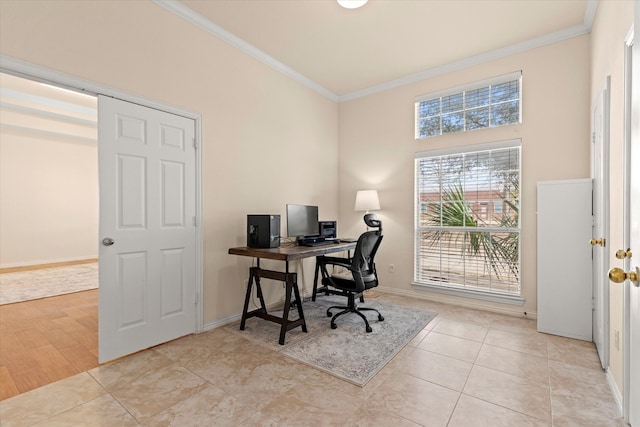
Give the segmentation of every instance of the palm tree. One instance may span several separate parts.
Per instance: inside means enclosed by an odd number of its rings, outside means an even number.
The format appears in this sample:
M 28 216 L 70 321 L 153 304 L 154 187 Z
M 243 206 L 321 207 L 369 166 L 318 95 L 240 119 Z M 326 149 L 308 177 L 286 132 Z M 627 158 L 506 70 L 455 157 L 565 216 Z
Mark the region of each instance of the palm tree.
M 475 214 L 470 205 L 465 199 L 462 185 L 459 181 L 442 191 L 441 203 L 437 204 L 425 214 L 425 219 L 428 225 L 443 227 L 443 229 L 426 232 L 425 238 L 430 246 L 435 246 L 442 242 L 448 242 L 451 246 L 460 247 L 463 255 L 467 253 L 475 257 L 481 257 L 487 267 L 491 269 L 498 278 L 504 278 L 519 279 L 519 234 L 514 232 L 496 233 L 484 231 L 478 225 L 487 224 Z M 507 175 L 504 192 L 509 196 L 502 199 L 509 209 L 504 209 L 498 221 L 498 227 L 508 229 L 516 228 L 519 221 L 519 185 L 517 177 Z M 461 233 L 450 231 L 458 227 L 471 228 L 479 230 Z

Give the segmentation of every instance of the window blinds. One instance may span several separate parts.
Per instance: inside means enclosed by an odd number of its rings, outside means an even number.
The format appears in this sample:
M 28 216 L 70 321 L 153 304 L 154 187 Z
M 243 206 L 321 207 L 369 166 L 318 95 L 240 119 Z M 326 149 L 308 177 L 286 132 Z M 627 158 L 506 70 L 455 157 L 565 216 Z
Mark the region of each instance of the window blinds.
M 520 141 L 513 141 L 486 149 L 467 149 L 452 153 L 420 153 L 416 159 L 416 189 L 415 272 L 414 279 L 416 283 L 437 284 L 501 293 L 520 294 L 520 165 Z

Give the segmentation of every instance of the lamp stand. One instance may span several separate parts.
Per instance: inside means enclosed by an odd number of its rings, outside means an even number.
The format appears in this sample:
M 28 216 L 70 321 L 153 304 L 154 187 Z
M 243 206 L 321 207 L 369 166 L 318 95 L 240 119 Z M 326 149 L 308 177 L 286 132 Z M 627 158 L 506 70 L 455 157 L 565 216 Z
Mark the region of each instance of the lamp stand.
M 367 215 L 372 210 L 380 210 L 380 204 L 377 190 L 357 190 L 356 195 L 354 210 L 357 211 L 365 211 Z M 379 298 L 379 293 L 372 290 L 368 290 L 363 292 L 363 296 L 367 298 Z M 369 227 L 370 226 L 366 225 L 366 231 L 369 232 Z

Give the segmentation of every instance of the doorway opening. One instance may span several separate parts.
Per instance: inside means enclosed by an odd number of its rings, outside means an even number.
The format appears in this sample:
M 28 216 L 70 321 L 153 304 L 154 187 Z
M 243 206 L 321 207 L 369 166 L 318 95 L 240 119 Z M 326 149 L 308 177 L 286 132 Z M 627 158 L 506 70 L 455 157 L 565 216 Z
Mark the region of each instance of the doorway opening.
M 0 77 L 1 100 L 0 164 L 0 310 L 3 320 L 1 354 L 2 366 L 8 374 L 2 376 L 2 399 L 97 366 L 98 256 L 98 214 L 97 97 L 2 73 Z M 41 357 L 45 350 L 48 357 Z
M 202 306 L 203 266 L 202 203 L 201 144 L 201 116 L 193 112 L 154 101 L 52 70 L 3 56 L 3 72 L 38 82 L 54 83 L 55 87 L 63 87 L 100 97 L 98 139 L 104 143 L 98 144 L 98 176 L 99 232 L 106 236 L 97 235 L 99 242 L 98 257 L 100 261 L 99 291 L 86 291 L 96 293 L 98 320 L 94 321 L 99 350 L 94 351 L 100 360 L 110 360 L 104 352 L 110 352 L 113 359 L 192 333 L 201 332 L 203 319 Z M 159 120 L 155 125 L 153 147 L 161 145 L 164 152 L 173 151 L 166 158 L 152 160 L 164 173 L 145 177 L 159 180 L 163 192 L 152 189 L 147 193 L 154 195 L 149 207 L 146 211 L 163 220 L 157 232 L 167 238 L 177 228 L 182 230 L 180 236 L 189 236 L 189 241 L 181 248 L 172 243 L 165 247 L 155 248 L 148 255 L 162 262 L 158 268 L 140 269 L 141 264 L 131 264 L 130 252 L 122 253 L 120 249 L 127 240 L 120 240 L 107 220 L 117 206 L 131 209 L 121 210 L 117 217 L 127 222 L 137 212 L 132 190 L 141 189 L 132 173 L 141 172 L 139 157 L 123 154 L 116 158 L 125 162 L 124 168 L 114 168 L 114 158 L 102 152 L 102 148 L 110 149 L 119 143 L 113 143 L 113 117 L 117 123 L 116 139 L 140 140 L 140 124 L 151 118 Z M 96 324 L 112 326 L 110 322 L 103 322 L 101 316 L 114 316 L 131 322 L 137 314 L 153 313 L 153 318 L 141 318 L 137 324 L 153 321 L 147 332 L 152 339 L 145 341 L 140 348 L 126 351 L 124 338 L 115 337 L 118 331 L 129 329 L 119 324 L 115 331 L 98 328 Z M 117 298 L 106 297 L 101 293 L 124 289 L 131 294 L 128 284 L 140 283 L 129 274 L 117 275 L 118 272 L 137 274 L 149 273 L 151 278 L 146 297 L 137 299 L 138 304 L 131 304 L 130 295 L 121 295 Z M 112 188 L 103 188 L 103 183 L 111 183 L 113 170 L 120 173 L 120 192 L 114 192 Z M 105 108 L 110 103 L 111 107 L 143 110 L 142 117 Z M 158 240 L 154 239 L 137 239 L 143 246 Z M 141 248 L 136 253 L 145 257 L 148 248 Z M 152 287 L 162 287 L 162 293 L 153 292 Z M 159 281 L 156 276 L 156 270 L 163 272 Z M 168 203 L 157 205 L 157 197 Z M 4 370 L 0 369 L 0 378 L 6 378 Z M 173 202 L 181 200 L 185 203 L 182 207 Z M 113 236 L 119 243 L 111 247 Z M 146 301 L 152 301 L 156 306 L 148 307 Z M 184 251 L 190 252 L 188 258 L 181 256 Z M 186 127 L 179 127 L 176 122 L 184 122 Z M 179 260 L 185 260 L 182 267 L 177 265 Z M 0 315 L 5 311 L 0 304 Z M 1 345 L 11 346 L 5 340 Z M 28 382 L 35 377 L 27 375 Z M 30 304 L 42 299 L 22 303 Z M 156 295 L 163 295 L 159 302 Z M 42 335 L 53 335 L 47 331 Z M 102 274 L 110 271 L 111 276 Z M 130 311 L 123 314 L 125 308 Z

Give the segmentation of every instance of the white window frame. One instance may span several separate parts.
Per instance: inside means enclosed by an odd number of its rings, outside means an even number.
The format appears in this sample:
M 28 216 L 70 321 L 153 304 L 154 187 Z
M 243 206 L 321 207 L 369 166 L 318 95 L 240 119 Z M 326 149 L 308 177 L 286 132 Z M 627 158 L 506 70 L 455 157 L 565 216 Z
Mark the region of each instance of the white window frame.
M 441 135 L 485 129 L 501 126 L 507 126 L 522 123 L 522 71 L 515 72 L 480 81 L 465 85 L 423 95 L 417 96 L 414 103 L 414 110 L 415 140 L 425 139 Z M 466 94 L 472 91 L 518 80 L 519 84 L 518 105 L 518 122 L 501 125 L 495 125 L 491 123 L 486 126 L 468 129 L 467 127 L 466 120 L 463 129 L 449 132 L 442 132 L 443 122 L 442 117 L 446 115 L 441 111 L 437 114 L 430 117 L 436 118 L 439 117 L 440 123 L 440 131 L 438 134 L 421 136 L 421 130 L 420 104 L 426 101 L 430 101 L 453 95 L 462 95 L 463 99 L 463 105 L 461 109 L 447 113 L 450 114 L 458 112 L 464 114 L 475 109 L 488 107 L 490 110 L 493 106 L 501 104 L 489 102 L 486 106 L 478 107 L 471 107 L 466 105 Z
M 456 147 L 418 152 L 415 155 L 414 178 L 414 264 L 412 285 L 414 289 L 424 290 L 451 295 L 467 297 L 494 302 L 504 303 L 516 305 L 524 305 L 521 286 L 522 278 L 520 273 L 518 280 L 519 293 L 503 293 L 492 290 L 485 290 L 473 287 L 469 288 L 456 284 L 452 284 L 435 281 L 417 281 L 417 264 L 420 248 L 419 236 L 421 230 L 419 218 L 420 213 L 423 209 L 419 194 L 418 181 L 418 163 L 421 158 L 444 156 L 466 153 L 472 153 L 484 151 L 518 147 L 521 149 L 521 139 L 512 140 L 469 146 Z M 522 233 L 521 226 L 522 220 L 520 215 L 518 228 L 520 239 L 518 258 L 521 272 L 522 258 L 521 250 L 522 246 Z M 522 157 L 520 156 L 519 170 L 520 174 L 520 187 L 522 190 Z M 522 207 L 522 191 L 519 193 L 519 206 Z M 489 227 L 478 231 L 492 231 Z

